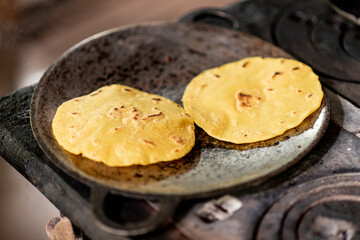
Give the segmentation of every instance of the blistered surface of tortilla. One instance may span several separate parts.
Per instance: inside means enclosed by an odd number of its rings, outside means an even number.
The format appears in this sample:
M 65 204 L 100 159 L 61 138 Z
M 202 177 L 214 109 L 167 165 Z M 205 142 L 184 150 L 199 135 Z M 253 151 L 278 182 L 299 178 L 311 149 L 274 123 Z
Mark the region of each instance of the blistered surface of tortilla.
M 317 76 L 310 67 L 296 60 L 277 58 L 250 57 L 202 72 L 192 80 L 186 89 L 182 100 L 186 111 L 194 118 L 196 123 L 210 135 L 221 140 L 239 144 L 255 142 L 269 139 L 282 134 L 287 130 L 298 126 L 303 120 L 320 107 L 323 97 L 322 88 Z
M 184 110 L 181 106 L 166 98 L 140 91 L 130 87 L 117 84 L 103 87 L 87 95 L 72 99 L 64 103 L 58 108 L 52 123 L 53 133 L 59 144 L 66 150 L 74 154 L 81 154 L 85 157 L 95 161 L 102 162 L 109 166 L 146 165 L 163 161 L 168 161 L 180 158 L 187 154 L 195 144 L 194 121 Z

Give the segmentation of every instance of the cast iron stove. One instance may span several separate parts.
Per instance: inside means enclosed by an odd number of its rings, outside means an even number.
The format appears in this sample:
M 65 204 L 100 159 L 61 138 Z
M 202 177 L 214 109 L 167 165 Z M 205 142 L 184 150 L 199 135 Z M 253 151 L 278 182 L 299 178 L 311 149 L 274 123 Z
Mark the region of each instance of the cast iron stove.
M 327 1 L 315 0 L 292 1 L 288 0 L 257 0 L 240 2 L 223 9 L 204 9 L 192 12 L 181 18 L 179 22 L 201 22 L 248 32 L 281 47 L 295 57 L 311 66 L 319 74 L 326 93 L 331 103 L 331 120 L 326 134 L 317 146 L 301 161 L 286 171 L 263 184 L 231 193 L 242 202 L 242 208 L 227 220 L 207 223 L 198 218 L 195 212 L 204 204 L 203 200 L 187 201 L 180 204 L 174 218 L 166 228 L 138 238 L 141 239 L 359 239 L 360 227 L 360 108 L 360 28 L 355 22 L 336 13 Z M 29 121 L 29 106 L 34 85 L 15 92 L 0 99 L 0 154 L 25 177 L 33 184 L 86 234 L 92 239 L 122 239 L 122 237 L 111 236 L 98 227 L 96 218 L 90 214 L 92 207 L 89 200 L 90 188 L 67 175 L 48 160 L 38 146 L 32 134 Z M 113 192 L 105 200 L 104 209 L 114 221 L 132 220 L 142 218 L 156 210 L 156 205 L 151 207 L 144 201 L 125 199 Z M 75 221 L 71 218 L 75 215 L 80 216 Z

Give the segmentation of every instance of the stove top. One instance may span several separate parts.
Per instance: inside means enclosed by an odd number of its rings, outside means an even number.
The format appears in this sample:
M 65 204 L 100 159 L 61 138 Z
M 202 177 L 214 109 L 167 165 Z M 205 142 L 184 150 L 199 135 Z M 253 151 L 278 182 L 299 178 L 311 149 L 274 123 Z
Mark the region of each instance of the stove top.
M 201 22 L 248 32 L 281 47 L 297 58 L 309 64 L 320 76 L 327 96 L 331 103 L 331 121 L 325 136 L 315 148 L 302 160 L 294 166 L 263 184 L 232 193 L 242 202 L 242 208 L 231 217 L 222 221 L 207 223 L 197 217 L 196 212 L 203 204 L 203 200 L 198 200 L 182 202 L 169 226 L 159 231 L 144 236 L 138 239 L 297 239 L 300 235 L 312 240 L 315 235 L 325 238 L 336 237 L 343 239 L 357 236 L 358 214 L 360 192 L 358 184 L 360 177 L 360 67 L 359 27 L 353 22 L 337 14 L 325 1 L 256 0 L 240 2 L 223 9 L 205 9 L 192 12 L 178 20 L 182 22 Z M 84 232 L 93 239 L 124 239 L 115 233 L 109 233 L 94 215 L 90 196 L 91 189 L 77 180 L 70 177 L 57 167 L 46 157 L 37 144 L 32 134 L 29 119 L 29 109 L 31 96 L 35 86 L 30 86 L 0 99 L 0 154 L 34 185 Z M 126 219 L 135 220 L 150 215 L 157 210 L 156 204 L 143 201 L 127 200 L 114 192 L 105 197 L 104 204 L 105 214 L 114 221 L 122 222 Z

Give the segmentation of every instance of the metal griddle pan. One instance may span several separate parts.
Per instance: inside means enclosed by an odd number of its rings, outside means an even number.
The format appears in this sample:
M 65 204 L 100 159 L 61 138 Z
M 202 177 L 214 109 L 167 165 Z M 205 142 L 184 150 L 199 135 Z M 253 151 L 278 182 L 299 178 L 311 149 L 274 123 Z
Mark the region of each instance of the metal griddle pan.
M 193 198 L 208 197 L 260 183 L 291 166 L 311 150 L 323 135 L 329 120 L 329 106 L 325 99 L 321 108 L 310 116 L 298 127 L 288 131 L 280 137 L 258 143 L 238 145 L 219 141 L 209 136 L 201 128 L 196 129 L 196 144 L 192 151 L 182 159 L 174 161 L 145 166 L 118 167 L 114 168 L 68 153 L 58 145 L 52 134 L 51 122 L 56 111 L 60 104 L 72 98 L 87 94 L 105 85 L 117 83 L 128 85 L 145 91 L 163 96 L 181 104 L 181 98 L 186 86 L 192 78 L 203 70 L 246 57 L 253 56 L 292 58 L 286 52 L 253 36 L 240 32 L 207 25 L 176 23 L 153 23 L 132 26 L 108 31 L 89 38 L 73 47 L 61 56 L 43 75 L 33 95 L 31 106 L 31 123 L 34 134 L 40 146 L 50 160 L 71 176 L 90 186 L 92 190 L 91 197 L 94 210 L 104 230 L 121 235 L 137 235 L 153 230 L 172 214 L 179 200 Z M 137 198 L 156 199 L 161 203 L 156 216 L 140 223 L 124 224 L 115 223 L 106 217 L 102 209 L 102 204 L 108 191 L 115 191 L 120 194 Z

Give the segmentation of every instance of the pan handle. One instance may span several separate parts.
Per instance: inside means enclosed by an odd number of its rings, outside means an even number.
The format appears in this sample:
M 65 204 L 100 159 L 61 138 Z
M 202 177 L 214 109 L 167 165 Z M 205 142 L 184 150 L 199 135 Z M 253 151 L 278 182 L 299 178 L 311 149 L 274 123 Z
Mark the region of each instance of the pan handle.
M 223 19 L 230 22 L 231 26 L 231 28 L 235 30 L 239 30 L 240 26 L 239 22 L 234 16 L 227 12 L 223 10 L 215 8 L 203 8 L 205 9 L 201 9 L 188 13 L 190 14 L 185 15 L 179 19 L 178 18 L 178 22 L 188 22 L 193 23 L 198 22 L 199 19 L 203 16 L 212 16 L 214 17 Z
M 119 236 L 137 236 L 145 234 L 155 230 L 168 224 L 176 209 L 180 201 L 180 198 L 168 197 L 157 197 L 156 199 L 159 204 L 159 209 L 148 218 L 140 221 L 139 222 L 121 223 L 116 222 L 105 215 L 103 204 L 106 197 L 110 192 L 110 190 L 98 187 L 93 187 L 90 200 L 92 205 L 92 210 L 96 217 L 98 226 L 104 231 L 112 235 Z

